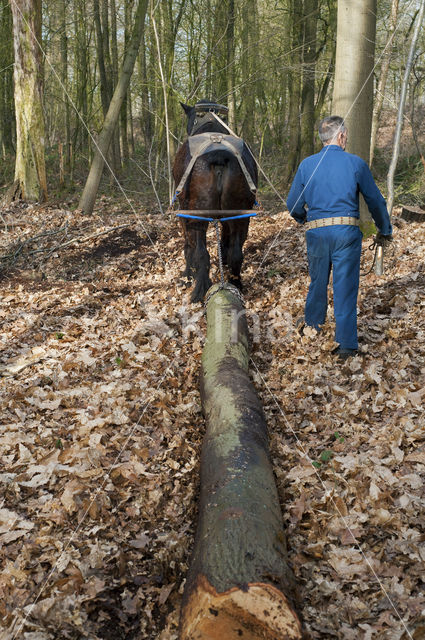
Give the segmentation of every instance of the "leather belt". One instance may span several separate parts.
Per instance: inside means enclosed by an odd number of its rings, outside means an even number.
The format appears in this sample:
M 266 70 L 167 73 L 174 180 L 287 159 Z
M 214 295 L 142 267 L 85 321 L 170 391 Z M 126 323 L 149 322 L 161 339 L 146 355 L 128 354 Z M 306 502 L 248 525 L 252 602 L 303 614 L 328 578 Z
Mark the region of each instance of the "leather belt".
M 344 225 L 359 226 L 359 219 L 355 217 L 349 216 L 337 216 L 333 217 L 322 218 L 305 223 L 304 227 L 306 231 L 312 229 L 324 227 L 329 226 L 340 225 Z

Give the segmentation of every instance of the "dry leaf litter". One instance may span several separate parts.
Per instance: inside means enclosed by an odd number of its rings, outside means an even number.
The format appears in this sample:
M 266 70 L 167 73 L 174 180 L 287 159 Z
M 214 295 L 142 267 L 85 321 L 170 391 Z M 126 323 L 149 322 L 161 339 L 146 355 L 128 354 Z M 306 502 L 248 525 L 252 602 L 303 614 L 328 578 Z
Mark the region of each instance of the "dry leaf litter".
M 0 583 L 0 640 L 107 639 L 177 640 L 180 606 L 196 523 L 200 452 L 204 429 L 197 383 L 206 324 L 202 306 L 189 304 L 190 290 L 180 276 L 183 269 L 183 242 L 176 219 L 142 212 L 134 216 L 103 197 L 93 218 L 61 208 L 18 205 L 2 210 L 2 248 L 1 303 L 0 549 L 2 564 Z M 308 284 L 304 237 L 285 211 L 274 215 L 264 213 L 251 223 L 243 272 L 245 298 L 252 340 L 252 375 L 267 414 L 271 450 L 288 542 L 289 560 L 298 584 L 298 608 L 308 638 L 337 638 L 343 640 L 419 640 L 425 638 L 425 522 L 424 518 L 425 432 L 423 409 L 425 398 L 425 272 L 424 227 L 395 218 L 395 240 L 386 258 L 385 277 L 362 276 L 359 301 L 360 356 L 342 363 L 335 361 L 332 312 L 322 333 L 307 329 L 301 337 L 294 326 L 302 311 Z M 212 228 L 207 235 L 213 263 L 212 276 L 218 281 L 215 239 Z M 365 240 L 362 270 L 367 271 L 373 258 Z

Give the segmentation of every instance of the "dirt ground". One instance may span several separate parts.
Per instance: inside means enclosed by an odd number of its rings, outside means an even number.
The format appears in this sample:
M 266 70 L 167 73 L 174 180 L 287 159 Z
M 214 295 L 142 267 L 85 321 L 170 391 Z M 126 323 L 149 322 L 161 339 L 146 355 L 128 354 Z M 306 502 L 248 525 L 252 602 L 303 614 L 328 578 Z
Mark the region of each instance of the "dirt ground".
M 183 271 L 183 244 L 176 219 L 143 211 L 133 213 L 103 198 L 92 218 L 62 208 L 17 205 L 1 211 L 0 383 L 1 387 L 0 450 L 0 551 L 2 563 L 0 582 L 1 640 L 108 639 L 176 640 L 179 611 L 196 523 L 200 451 L 204 430 L 198 387 L 199 366 L 205 331 L 204 307 L 189 304 L 189 290 L 179 274 Z M 289 560 L 298 584 L 297 604 L 308 638 L 352 640 L 419 640 L 425 638 L 425 492 L 425 425 L 423 407 L 425 396 L 425 256 L 424 227 L 395 217 L 395 239 L 387 256 L 384 276 L 362 275 L 359 306 L 360 356 L 343 363 L 335 361 L 332 312 L 321 335 L 312 330 L 300 337 L 293 326 L 302 311 L 308 283 L 304 236 L 286 212 L 264 213 L 251 222 L 243 273 L 245 299 L 252 338 L 252 376 L 264 406 L 270 432 L 270 445 L 288 543 Z M 209 231 L 213 280 L 218 279 L 214 230 Z M 373 256 L 364 240 L 362 271 L 369 270 Z

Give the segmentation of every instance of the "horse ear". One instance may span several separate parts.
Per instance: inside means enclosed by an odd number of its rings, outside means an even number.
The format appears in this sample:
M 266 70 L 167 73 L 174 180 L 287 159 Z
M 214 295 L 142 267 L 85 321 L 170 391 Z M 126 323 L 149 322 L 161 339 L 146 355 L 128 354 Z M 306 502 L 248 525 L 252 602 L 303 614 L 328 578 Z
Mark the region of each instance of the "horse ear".
M 189 115 L 193 108 L 194 107 L 192 107 L 181 102 L 180 103 L 181 105 L 187 116 L 188 115 Z

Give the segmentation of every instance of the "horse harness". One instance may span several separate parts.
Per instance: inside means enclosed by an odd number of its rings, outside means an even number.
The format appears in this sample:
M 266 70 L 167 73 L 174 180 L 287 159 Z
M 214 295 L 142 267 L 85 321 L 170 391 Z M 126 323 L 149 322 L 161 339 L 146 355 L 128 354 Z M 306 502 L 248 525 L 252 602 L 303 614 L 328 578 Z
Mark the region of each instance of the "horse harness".
M 188 139 L 191 159 L 176 189 L 174 200 L 178 197 L 183 189 L 197 159 L 201 156 L 212 151 L 220 150 L 224 147 L 230 151 L 237 159 L 251 191 L 256 194 L 256 186 L 242 158 L 244 143 L 242 139 L 235 136 L 219 133 L 211 133 L 192 134 Z

